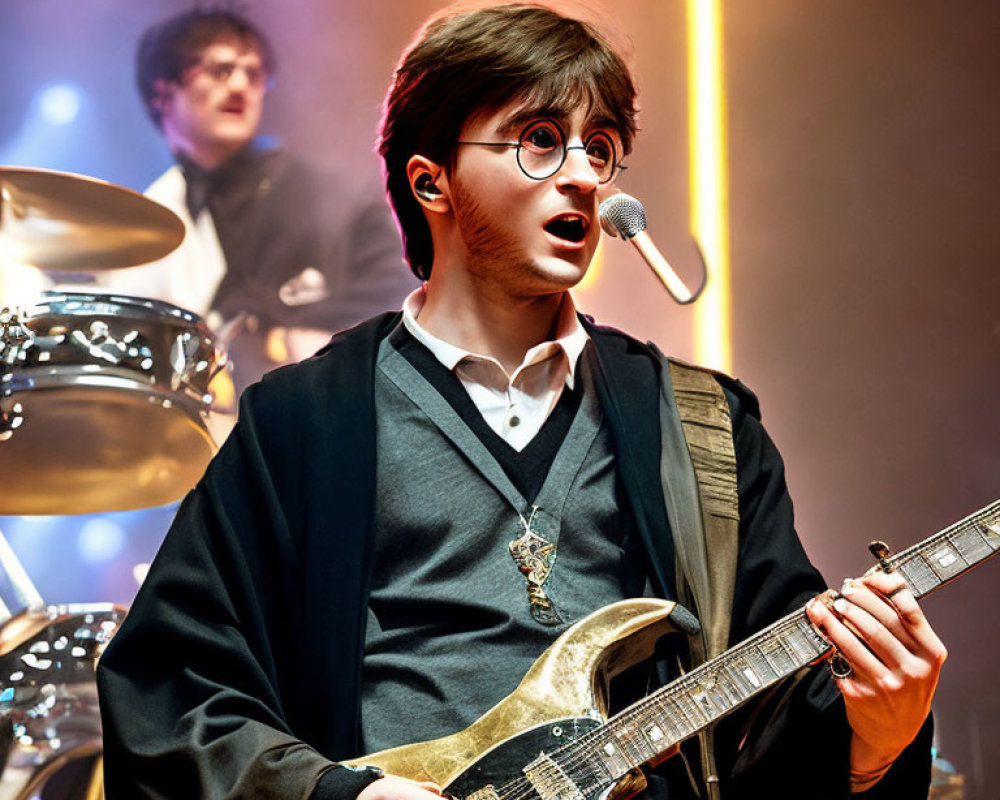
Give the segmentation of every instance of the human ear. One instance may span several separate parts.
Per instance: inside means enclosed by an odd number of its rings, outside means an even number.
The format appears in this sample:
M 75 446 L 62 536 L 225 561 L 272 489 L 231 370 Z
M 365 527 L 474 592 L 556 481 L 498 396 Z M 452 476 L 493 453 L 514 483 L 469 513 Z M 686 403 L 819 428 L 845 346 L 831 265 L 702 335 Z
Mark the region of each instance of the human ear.
M 418 202 L 426 209 L 439 213 L 446 211 L 450 208 L 450 201 L 448 192 L 447 177 L 444 170 L 440 165 L 421 155 L 413 155 L 407 163 L 407 176 L 413 193 Z
M 153 89 L 152 96 L 149 102 L 156 110 L 162 114 L 169 110 L 174 91 L 174 84 L 161 78 L 156 78 L 153 83 Z

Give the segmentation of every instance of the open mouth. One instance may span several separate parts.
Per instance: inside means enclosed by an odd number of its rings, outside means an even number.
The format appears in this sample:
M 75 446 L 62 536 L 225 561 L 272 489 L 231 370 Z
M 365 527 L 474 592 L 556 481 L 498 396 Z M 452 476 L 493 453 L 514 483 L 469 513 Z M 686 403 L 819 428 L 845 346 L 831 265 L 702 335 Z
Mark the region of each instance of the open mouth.
M 563 214 L 548 221 L 543 227 L 550 234 L 560 239 L 575 243 L 581 243 L 586 236 L 589 225 L 587 220 L 584 216 L 577 214 Z
M 220 106 L 220 110 L 225 113 L 230 114 L 243 114 L 246 103 L 241 99 L 237 98 L 230 98 Z

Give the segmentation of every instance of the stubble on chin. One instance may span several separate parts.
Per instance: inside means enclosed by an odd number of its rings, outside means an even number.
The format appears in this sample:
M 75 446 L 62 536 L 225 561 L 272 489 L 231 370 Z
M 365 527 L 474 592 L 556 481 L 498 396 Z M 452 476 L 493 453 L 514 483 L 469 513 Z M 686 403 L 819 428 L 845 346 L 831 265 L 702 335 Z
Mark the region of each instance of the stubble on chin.
M 456 222 L 465 246 L 467 259 L 470 266 L 489 266 L 494 275 L 531 267 L 523 244 L 515 235 L 502 229 L 483 208 L 478 199 L 466 189 L 462 181 L 452 181 L 452 199 Z

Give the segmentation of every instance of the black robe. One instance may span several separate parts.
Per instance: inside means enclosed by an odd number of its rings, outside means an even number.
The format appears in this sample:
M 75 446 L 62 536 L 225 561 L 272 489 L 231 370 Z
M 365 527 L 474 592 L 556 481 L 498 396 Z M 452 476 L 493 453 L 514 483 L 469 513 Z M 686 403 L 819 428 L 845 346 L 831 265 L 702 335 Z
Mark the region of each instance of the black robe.
M 381 316 L 337 336 L 315 358 L 273 372 L 243 395 L 237 427 L 181 507 L 124 624 L 99 662 L 98 677 L 105 737 L 105 784 L 108 800 L 142 797 L 277 797 L 351 800 L 372 778 L 333 763 L 359 756 L 361 665 L 371 564 L 375 474 L 374 366 L 379 342 L 399 322 L 396 314 Z M 738 383 L 723 380 L 733 419 L 741 518 L 732 636 L 734 644 L 826 588 L 818 572 L 809 563 L 795 533 L 781 459 L 761 426 L 755 398 Z M 817 668 L 756 719 L 747 743 L 739 747 L 747 714 L 732 716 L 718 733 L 720 773 L 725 798 L 847 798 L 849 731 L 839 694 L 823 668 Z M 659 592 L 672 597 L 674 553 L 659 480 L 658 375 L 648 347 L 618 332 L 588 325 L 597 355 L 596 383 L 615 446 L 620 478 Z M 926 799 L 929 778 L 930 724 L 869 796 Z M 673 798 L 689 796 L 690 787 L 676 779 L 678 758 L 659 771 Z

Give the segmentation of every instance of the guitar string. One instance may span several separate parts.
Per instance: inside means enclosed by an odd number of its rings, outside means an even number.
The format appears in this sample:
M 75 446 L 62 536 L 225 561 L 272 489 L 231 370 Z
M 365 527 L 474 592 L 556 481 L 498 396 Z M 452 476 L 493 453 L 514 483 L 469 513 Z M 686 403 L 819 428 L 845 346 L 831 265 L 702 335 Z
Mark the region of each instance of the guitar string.
M 987 536 L 988 531 L 999 532 L 996 527 L 1000 521 L 1000 500 L 955 523 L 937 534 L 894 555 L 887 560 L 893 570 L 913 565 L 926 568 L 922 576 L 929 576 L 934 583 L 929 588 L 921 589 L 911 583 L 911 579 L 904 575 L 907 585 L 916 599 L 920 599 L 945 585 L 981 563 L 996 555 L 1000 550 L 992 547 Z M 946 578 L 938 574 L 932 565 L 933 559 L 932 552 L 938 549 L 944 541 L 959 554 L 965 563 L 961 570 Z M 979 535 L 988 552 L 971 559 L 969 552 L 961 547 L 955 539 L 970 533 Z
M 635 714 L 623 713 L 610 722 L 587 733 L 577 739 L 546 754 L 576 787 L 586 795 L 618 780 L 621 776 L 614 772 L 613 764 L 606 764 L 599 757 L 597 762 L 603 764 L 605 774 L 598 775 L 594 757 L 590 753 L 594 740 L 604 741 L 614 738 L 624 753 L 624 763 L 629 768 L 642 764 L 655 754 L 646 754 L 642 741 L 634 737 L 615 732 L 613 728 L 632 722 L 635 729 L 634 720 Z M 534 789 L 525 781 L 515 780 L 501 788 L 502 796 L 515 800 L 529 796 Z M 662 705 L 665 701 L 664 696 L 658 695 L 655 701 Z M 668 745 L 667 749 L 685 736 L 681 735 Z
M 703 665 L 634 704 L 604 724 L 545 754 L 572 780 L 577 775 L 585 779 L 595 779 L 592 751 L 595 739 L 605 740 L 613 738 L 622 745 L 630 768 L 641 765 L 660 752 L 664 752 L 700 730 L 707 723 L 693 722 L 673 695 L 682 695 L 707 675 L 715 679 L 732 661 L 747 656 L 747 651 L 754 650 L 769 666 L 774 675 L 757 687 L 746 685 L 730 674 L 730 681 L 748 692 L 746 696 L 722 708 L 722 713 L 707 719 L 708 723 L 730 711 L 799 667 L 783 673 L 769 661 L 758 646 L 761 639 L 778 639 L 797 627 L 803 612 L 793 612 L 747 640 L 720 663 Z M 674 737 L 665 747 L 647 755 L 642 740 L 624 731 L 620 734 L 614 731 L 631 725 L 637 732 L 636 718 L 648 716 L 645 706 L 657 704 L 663 707 L 671 700 L 683 716 L 688 730 L 677 731 L 677 726 L 670 724 Z M 501 786 L 497 791 L 513 800 L 527 797 L 534 791 L 527 779 L 517 778 Z M 609 772 L 609 779 L 598 779 L 594 789 L 618 779 L 606 764 L 605 771 Z M 581 766 L 591 775 L 581 775 L 579 770 Z
M 594 772 L 594 759 L 589 753 L 593 751 L 594 740 L 603 740 L 613 737 L 618 741 L 622 741 L 621 737 L 615 734 L 613 729 L 624 721 L 632 721 L 640 710 L 634 706 L 625 710 L 604 724 L 545 754 L 583 791 L 590 790 L 590 785 L 585 788 L 579 787 L 581 777 L 589 781 L 596 780 L 595 789 L 619 779 L 606 765 L 604 770 L 609 773 L 607 778 L 599 778 Z M 510 800 L 520 800 L 529 796 L 535 791 L 529 780 L 519 776 L 495 789 L 500 797 Z M 645 700 L 651 703 L 665 704 L 672 694 L 682 694 L 699 676 L 693 671 L 677 681 L 648 696 Z M 632 758 L 628 763 L 635 766 L 649 759 L 641 753 L 639 759 Z M 579 775 L 582 766 L 591 775 Z M 685 737 L 683 733 L 668 748 Z M 682 708 L 681 704 L 674 702 L 677 707 Z M 685 720 L 691 725 L 685 714 Z
M 1000 500 L 992 504 L 919 543 L 911 546 L 890 557 L 888 562 L 895 568 L 919 556 L 929 561 L 926 557 L 927 552 L 939 546 L 943 540 L 947 539 L 952 546 L 963 556 L 969 567 L 977 565 L 998 551 L 991 548 L 991 552 L 970 563 L 968 558 L 950 538 L 955 535 L 974 532 L 982 536 L 983 532 L 979 529 L 979 525 L 989 522 L 995 524 L 1000 523 Z M 962 573 L 956 573 L 955 578 Z
M 595 739 L 613 737 L 624 746 L 626 756 L 633 767 L 641 765 L 657 754 L 665 751 L 702 728 L 697 726 L 689 733 L 682 733 L 665 747 L 647 756 L 639 739 L 628 734 L 626 722 L 632 722 L 644 713 L 643 704 L 666 706 L 667 700 L 675 700 L 675 705 L 689 723 L 682 705 L 670 696 L 680 694 L 705 673 L 715 677 L 727 666 L 751 650 L 762 639 L 780 639 L 780 635 L 794 629 L 804 612 L 799 611 L 779 620 L 735 648 L 728 657 L 712 671 L 703 669 L 712 663 L 704 665 L 639 701 L 598 727 L 586 732 L 578 738 L 546 754 L 576 787 L 585 795 L 617 780 L 606 764 L 605 769 L 609 774 L 609 779 L 599 779 L 593 767 L 595 758 L 587 752 Z M 916 556 L 923 556 L 946 538 L 966 562 L 967 566 L 952 578 L 999 552 L 994 550 L 973 561 L 949 537 L 972 530 L 982 535 L 976 526 L 990 517 L 993 524 L 1000 522 L 1000 500 L 922 542 L 891 557 L 890 562 L 895 568 Z M 710 718 L 709 722 L 731 711 L 761 691 L 795 671 L 796 666 L 789 672 L 781 673 L 758 647 L 758 653 L 777 676 L 758 687 L 746 686 L 729 676 L 736 687 L 750 690 L 747 696 L 722 709 L 722 713 Z M 496 791 L 503 800 L 524 800 L 536 791 L 528 778 L 518 777 L 502 785 Z M 629 743 L 639 759 L 629 757 Z M 581 784 L 582 780 L 597 781 L 593 786 Z M 579 767 L 585 767 L 589 775 L 580 774 Z M 615 728 L 621 728 L 623 736 L 614 732 Z M 660 716 L 670 718 L 665 712 Z M 946 582 L 939 578 L 940 585 Z
M 798 667 L 784 673 L 768 660 L 759 647 L 760 639 L 777 639 L 795 629 L 804 613 L 794 612 L 745 642 L 720 663 L 703 665 L 624 710 L 607 722 L 585 733 L 576 739 L 545 754 L 576 788 L 585 796 L 617 781 L 623 776 L 613 773 L 613 765 L 605 764 L 598 755 L 597 762 L 603 764 L 607 777 L 597 775 L 594 754 L 595 739 L 606 742 L 613 738 L 624 751 L 624 763 L 631 769 L 644 763 L 654 756 L 667 750 L 697 732 L 706 724 L 721 716 L 788 675 Z M 729 680 L 749 693 L 744 697 L 722 708 L 722 713 L 709 718 L 706 723 L 692 722 L 682 703 L 677 701 L 707 674 L 714 679 L 732 662 L 754 650 L 769 666 L 774 675 L 757 687 L 744 684 L 731 675 Z M 679 731 L 672 722 L 669 726 L 674 737 L 664 746 L 655 746 L 655 752 L 646 754 L 644 741 L 627 731 L 629 724 L 637 732 L 641 729 L 634 721 L 647 716 L 647 706 L 661 705 L 661 718 L 663 709 L 670 700 L 683 716 L 686 728 Z M 525 800 L 537 791 L 529 780 L 520 776 L 495 789 L 503 800 Z M 688 695 L 689 706 L 698 708 Z

